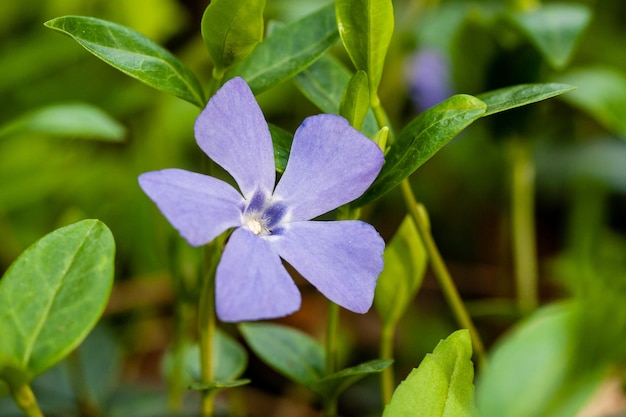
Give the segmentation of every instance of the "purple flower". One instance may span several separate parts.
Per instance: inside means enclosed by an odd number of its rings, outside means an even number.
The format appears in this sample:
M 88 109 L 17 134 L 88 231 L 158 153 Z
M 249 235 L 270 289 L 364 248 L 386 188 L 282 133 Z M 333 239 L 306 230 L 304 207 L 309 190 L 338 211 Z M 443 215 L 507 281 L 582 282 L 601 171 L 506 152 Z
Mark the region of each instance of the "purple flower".
M 216 305 L 218 317 L 223 321 L 233 322 L 273 318 L 288 315 L 299 309 L 301 302 L 300 293 L 279 258 L 284 259 L 330 300 L 354 312 L 364 313 L 371 307 L 377 278 L 382 269 L 384 242 L 372 226 L 360 221 L 310 221 L 316 217 L 356 199 L 371 185 L 383 165 L 383 155 L 376 144 L 351 127 L 346 120 L 338 116 L 326 114 L 308 117 L 296 131 L 288 164 L 277 185 L 271 136 L 266 121 L 250 89 L 240 77 L 226 82 L 209 102 L 196 121 L 195 134 L 199 146 L 210 158 L 230 173 L 239 187 L 239 191 L 227 183 L 212 177 L 178 169 L 168 169 L 141 174 L 139 184 L 169 221 L 192 246 L 204 245 L 228 229 L 233 228 L 216 271 Z

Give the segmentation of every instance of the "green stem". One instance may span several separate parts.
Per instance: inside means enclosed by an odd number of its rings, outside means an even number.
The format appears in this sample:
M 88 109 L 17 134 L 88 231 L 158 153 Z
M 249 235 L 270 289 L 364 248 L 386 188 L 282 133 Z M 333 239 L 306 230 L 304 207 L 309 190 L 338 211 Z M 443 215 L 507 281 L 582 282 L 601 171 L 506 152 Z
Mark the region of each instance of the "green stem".
M 225 69 L 214 67 L 212 72 L 212 76 L 209 81 L 208 88 L 208 97 L 210 98 L 214 95 L 221 85 L 223 79 L 226 71 Z
M 337 361 L 338 351 L 337 336 L 339 324 L 339 316 L 340 310 L 339 306 L 331 301 L 329 300 L 325 343 L 325 375 L 331 375 L 337 371 Z M 324 410 L 324 417 L 333 417 L 337 415 L 337 400 L 336 395 L 325 399 Z
M 432 236 L 430 230 L 429 223 L 425 210 L 421 204 L 417 203 L 410 185 L 406 178 L 401 183 L 402 192 L 410 214 L 414 221 L 428 255 L 433 272 L 456 319 L 460 326 L 469 330 L 472 340 L 473 347 L 480 366 L 483 367 L 486 363 L 486 354 L 482 340 L 462 300 Z
M 512 171 L 511 180 L 512 199 L 511 204 L 512 238 L 513 257 L 518 307 L 520 312 L 525 315 L 530 313 L 538 307 L 538 293 L 537 289 L 538 283 L 535 227 L 534 208 L 534 188 L 535 176 L 531 148 L 528 141 L 514 140 L 510 144 L 510 154 Z
M 17 386 L 13 386 L 9 385 L 11 390 L 11 394 L 15 402 L 18 406 L 24 413 L 28 417 L 44 417 L 38 405 L 35 397 L 29 385 L 24 383 Z
M 371 100 L 370 105 L 374 114 L 377 123 L 379 128 L 388 127 L 389 129 L 388 139 L 387 140 L 388 144 L 391 144 L 393 139 L 393 134 L 391 124 L 385 111 L 380 102 L 379 97 L 375 94 L 371 96 Z
M 395 330 L 396 330 L 395 325 L 384 324 L 381 331 L 380 348 L 380 355 L 381 359 L 393 359 L 393 349 Z M 381 390 L 383 405 L 388 404 L 391 400 L 395 385 L 394 366 L 388 366 L 381 372 Z

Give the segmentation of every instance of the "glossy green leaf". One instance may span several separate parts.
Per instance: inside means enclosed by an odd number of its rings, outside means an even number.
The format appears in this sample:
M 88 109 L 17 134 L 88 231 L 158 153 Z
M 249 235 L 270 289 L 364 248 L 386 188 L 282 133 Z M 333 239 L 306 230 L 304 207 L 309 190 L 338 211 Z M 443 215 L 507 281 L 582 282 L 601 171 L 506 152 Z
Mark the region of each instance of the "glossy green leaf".
M 245 340 L 252 350 L 261 360 L 281 374 L 302 385 L 309 386 L 317 381 L 322 377 L 324 370 L 324 352 L 320 344 L 308 335 L 300 331 L 286 326 L 268 323 L 243 323 L 238 326 Z
M 587 6 L 580 4 L 550 3 L 529 11 L 512 14 L 511 19 L 536 47 L 550 65 L 558 69 L 565 67 L 571 59 L 578 41 L 591 19 L 591 11 Z
M 277 126 L 270 123 L 269 126 L 270 133 L 272 137 L 276 170 L 280 173 L 284 172 L 289 157 L 292 141 L 293 143 L 293 134 Z
M 336 8 L 337 22 L 341 39 L 348 54 L 357 69 L 366 71 L 369 81 L 369 86 L 372 96 L 376 95 L 382 75 L 386 53 L 390 43 L 394 28 L 394 20 L 392 0 L 338 0 L 335 2 Z
M 88 139 L 118 142 L 123 140 L 125 135 L 125 128 L 111 117 L 98 108 L 85 103 L 65 103 L 45 107 L 24 115 L 0 129 L 0 138 L 9 136 L 33 134 L 60 137 Z
M 168 51 L 139 33 L 122 25 L 91 17 L 75 16 L 64 16 L 46 22 L 45 26 L 70 36 L 90 52 L 110 65 L 156 89 L 172 94 L 202 108 L 206 104 L 202 88 L 193 73 L 177 58 Z
M 374 301 L 376 309 L 382 321 L 384 326 L 394 326 L 403 315 L 415 296 L 421 285 L 427 265 L 427 255 L 421 239 L 411 217 L 406 216 L 395 235 L 385 249 L 384 256 L 384 268 L 378 279 L 376 289 Z
M 335 42 L 338 38 L 335 16 L 333 6 L 329 5 L 297 21 L 282 27 L 276 30 L 260 44 L 256 47 L 252 53 L 232 69 L 227 77 L 240 76 L 246 80 L 254 93 L 258 94 L 287 79 L 292 77 L 310 65 L 322 56 Z
M 112 286 L 115 245 L 112 234 L 104 224 L 96 220 L 85 220 L 50 233 L 29 247 L 9 268 L 0 282 L 0 325 L 2 329 L 2 342 L 0 346 L 4 356 L 10 359 L 13 365 L 26 372 L 29 378 L 33 378 L 59 361 L 79 344 L 96 323 L 105 307 Z
M 265 6 L 265 0 L 213 0 L 207 7 L 203 15 L 201 26 L 202 37 L 212 60 L 218 71 L 223 71 L 247 56 L 262 40 L 264 27 L 263 13 Z
M 477 415 L 474 400 L 474 387 L 473 383 L 474 369 L 471 359 L 472 353 L 470 333 L 466 329 L 457 331 L 438 344 L 433 353 L 426 356 L 418 368 L 413 370 L 409 375 L 398 387 L 394 393 L 390 402 L 384 410 L 383 417 L 411 417 L 418 416 L 441 417 L 468 417 Z
M 487 105 L 487 111 L 482 115 L 483 117 L 507 110 L 533 103 L 564 94 L 576 89 L 577 88 L 569 84 L 549 83 L 540 83 L 536 84 L 523 84 L 499 89 L 480 94 L 475 96 Z
M 348 69 L 339 61 L 335 58 L 329 55 L 325 55 L 309 67 L 297 75 L 294 79 L 295 84 L 302 93 L 313 103 L 325 113 L 339 114 L 340 104 L 345 89 L 351 79 L 352 75 Z M 371 110 L 367 114 L 363 124 L 362 131 L 367 135 L 372 135 L 376 133 L 378 129 L 374 116 Z
M 571 83 L 579 88 L 566 95 L 562 99 L 590 115 L 609 131 L 626 138 L 626 74 L 617 70 L 604 67 L 588 67 L 571 71 L 559 77 L 559 81 Z
M 369 375 L 382 372 L 386 368 L 392 364 L 394 360 L 386 359 L 377 359 L 342 370 L 331 375 L 325 376 L 310 386 L 310 388 L 327 398 L 337 398 L 344 390 L 363 378 Z
M 479 118 L 486 112 L 486 104 L 480 100 L 470 95 L 455 95 L 423 112 L 410 122 L 401 132 L 394 142 L 386 156 L 386 161 L 378 177 L 366 193 L 352 204 L 356 206 L 360 206 L 381 196 L 397 185 L 431 157 L 466 127 Z
M 356 130 L 360 130 L 370 106 L 370 98 L 367 75 L 364 71 L 359 70 L 350 80 L 345 90 L 340 103 L 339 114 L 346 118 Z
M 563 303 L 542 308 L 517 326 L 494 347 L 488 366 L 481 372 L 477 384 L 476 394 L 477 404 L 482 417 L 541 417 L 545 416 L 558 417 L 574 416 L 590 397 L 605 375 L 605 370 L 591 371 L 581 364 L 576 354 L 576 348 L 581 343 L 577 339 L 580 335 L 577 315 L 582 314 L 577 305 Z

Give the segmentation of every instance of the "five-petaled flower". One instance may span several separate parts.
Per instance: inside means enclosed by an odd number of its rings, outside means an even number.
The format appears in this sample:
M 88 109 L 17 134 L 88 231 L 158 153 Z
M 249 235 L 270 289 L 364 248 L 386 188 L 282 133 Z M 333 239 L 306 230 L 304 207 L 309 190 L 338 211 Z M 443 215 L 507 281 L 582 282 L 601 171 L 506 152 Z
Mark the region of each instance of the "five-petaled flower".
M 354 129 L 342 117 L 326 114 L 308 117 L 296 131 L 285 171 L 277 184 L 272 141 L 267 123 L 250 89 L 242 78 L 234 78 L 226 83 L 212 98 L 196 120 L 195 133 L 198 145 L 213 161 L 229 172 L 237 184 L 239 191 L 224 181 L 209 176 L 178 169 L 168 169 L 145 173 L 139 177 L 140 186 L 191 246 L 202 246 L 230 228 L 235 228 L 227 242 L 216 272 L 216 309 L 220 320 L 235 322 L 280 317 L 298 310 L 301 303 L 300 293 L 279 258 L 284 259 L 330 300 L 354 312 L 364 313 L 371 307 L 377 278 L 382 269 L 383 240 L 372 226 L 362 221 L 310 221 L 315 218 L 357 198 L 371 185 L 383 165 L 383 155 L 376 144 Z

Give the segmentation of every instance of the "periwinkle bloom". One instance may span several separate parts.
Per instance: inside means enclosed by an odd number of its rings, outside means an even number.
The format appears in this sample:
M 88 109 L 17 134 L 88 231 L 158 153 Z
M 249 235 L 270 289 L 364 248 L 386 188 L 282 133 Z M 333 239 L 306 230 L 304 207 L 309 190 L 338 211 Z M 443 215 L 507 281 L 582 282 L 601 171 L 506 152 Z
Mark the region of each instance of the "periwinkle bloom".
M 307 118 L 295 133 L 289 160 L 284 172 L 277 185 L 272 141 L 266 121 L 250 89 L 242 78 L 234 78 L 226 83 L 212 98 L 196 120 L 195 133 L 198 145 L 212 160 L 229 172 L 237 184 L 239 191 L 226 182 L 209 176 L 178 169 L 168 169 L 142 174 L 139 178 L 140 186 L 155 203 L 168 220 L 192 246 L 202 246 L 233 227 L 216 271 L 216 310 L 221 321 L 235 322 L 282 317 L 298 310 L 301 303 L 300 293 L 280 260 L 285 260 L 330 300 L 353 312 L 364 313 L 371 307 L 377 278 L 382 269 L 383 240 L 372 226 L 362 221 L 310 221 L 315 218 L 357 198 L 371 185 L 383 165 L 383 155 L 376 144 L 351 127 L 346 120 L 336 115 L 324 114 Z
M 425 110 L 450 97 L 453 93 L 450 78 L 450 66 L 445 56 L 436 49 L 430 48 L 422 48 L 411 59 L 408 65 L 407 74 L 410 92 L 410 98 L 420 112 Z

